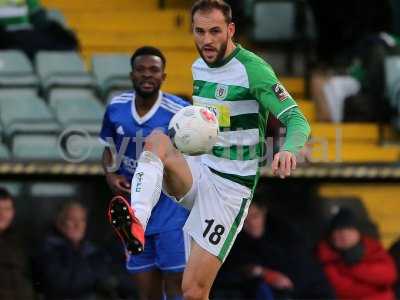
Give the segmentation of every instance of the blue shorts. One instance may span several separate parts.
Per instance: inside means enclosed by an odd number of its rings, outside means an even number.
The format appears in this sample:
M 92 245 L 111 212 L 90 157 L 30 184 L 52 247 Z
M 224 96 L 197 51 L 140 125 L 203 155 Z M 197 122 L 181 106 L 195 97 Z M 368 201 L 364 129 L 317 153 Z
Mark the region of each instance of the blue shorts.
M 181 229 L 174 230 L 145 236 L 145 248 L 143 253 L 139 255 L 129 257 L 126 265 L 127 269 L 131 274 L 149 271 L 151 270 L 158 269 L 164 272 L 183 272 L 188 258 L 190 244 L 188 235 Z

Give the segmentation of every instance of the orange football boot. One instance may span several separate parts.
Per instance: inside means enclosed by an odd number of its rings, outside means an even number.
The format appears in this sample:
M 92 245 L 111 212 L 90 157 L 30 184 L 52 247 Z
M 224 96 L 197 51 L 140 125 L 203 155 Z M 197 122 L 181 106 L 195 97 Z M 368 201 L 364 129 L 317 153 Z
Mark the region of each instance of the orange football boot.
M 120 239 L 124 245 L 127 250 L 128 254 L 133 255 L 137 255 L 143 252 L 145 240 L 144 235 L 144 231 L 142 226 L 139 220 L 134 216 L 134 211 L 127 200 L 122 196 L 118 195 L 118 196 L 113 197 L 109 205 L 108 212 L 108 219 L 117 235 Z

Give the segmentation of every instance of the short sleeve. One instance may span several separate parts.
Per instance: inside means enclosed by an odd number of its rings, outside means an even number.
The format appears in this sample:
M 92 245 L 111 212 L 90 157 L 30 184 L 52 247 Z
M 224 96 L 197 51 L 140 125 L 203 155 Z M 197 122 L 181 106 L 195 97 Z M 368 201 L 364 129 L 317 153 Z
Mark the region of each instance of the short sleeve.
M 251 63 L 248 67 L 248 71 L 250 90 L 252 94 L 259 102 L 264 109 L 270 112 L 279 119 L 282 115 L 285 112 L 292 108 L 297 106 L 296 102 L 282 84 L 278 80 L 275 74 L 270 66 L 264 62 L 262 63 Z
M 108 106 L 105 112 L 100 133 L 99 138 L 102 143 L 107 146 L 109 145 L 109 142 L 108 141 L 110 138 L 114 140 L 115 136 L 115 132 L 114 127 L 111 121 L 110 116 L 110 110 Z

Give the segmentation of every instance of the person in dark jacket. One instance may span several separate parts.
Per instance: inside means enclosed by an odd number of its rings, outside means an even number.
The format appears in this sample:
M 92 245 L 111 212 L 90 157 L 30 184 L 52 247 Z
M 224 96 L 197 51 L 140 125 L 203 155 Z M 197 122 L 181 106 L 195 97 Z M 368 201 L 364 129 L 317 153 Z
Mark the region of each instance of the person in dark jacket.
M 328 237 L 320 242 L 317 247 L 317 254 L 320 261 L 323 265 L 325 273 L 335 290 L 338 299 L 379 300 L 392 300 L 396 299 L 392 288 L 397 276 L 395 265 L 393 260 L 387 252 L 381 245 L 379 241 L 362 234 L 359 228 L 359 222 L 354 214 L 351 210 L 342 208 L 332 219 L 328 231 Z
M 27 249 L 24 244 L 22 236 L 17 232 L 13 223 L 15 215 L 14 202 L 12 197 L 6 189 L 0 187 L 0 299 L 9 300 L 19 300 L 24 299 L 28 300 L 33 299 L 33 292 L 30 266 L 29 261 L 29 257 L 27 254 Z
M 59 213 L 56 222 L 56 231 L 45 238 L 43 244 L 40 248 L 34 262 L 36 276 L 40 289 L 46 300 L 73 300 L 77 299 L 81 300 L 94 299 L 97 292 L 102 291 L 109 291 L 111 296 L 107 299 L 112 299 L 112 295 L 115 285 L 109 273 L 109 259 L 106 254 L 85 238 L 87 222 L 87 211 L 80 203 L 72 201 L 64 204 Z
M 312 250 L 307 248 L 299 233 L 291 226 L 267 211 L 266 207 L 261 198 L 255 198 L 249 208 L 249 212 L 242 231 L 232 249 L 232 253 L 228 258 L 229 270 L 236 270 L 243 279 L 243 296 L 247 299 L 271 299 L 270 290 L 274 299 L 333 299 L 334 295 L 322 270 L 313 256 Z
M 390 255 L 392 256 L 394 260 L 396 265 L 396 269 L 398 273 L 399 274 L 400 272 L 400 239 L 399 239 L 393 243 L 389 250 Z M 400 280 L 399 276 L 398 276 L 397 280 L 394 286 L 395 294 L 396 295 L 396 299 L 400 299 Z

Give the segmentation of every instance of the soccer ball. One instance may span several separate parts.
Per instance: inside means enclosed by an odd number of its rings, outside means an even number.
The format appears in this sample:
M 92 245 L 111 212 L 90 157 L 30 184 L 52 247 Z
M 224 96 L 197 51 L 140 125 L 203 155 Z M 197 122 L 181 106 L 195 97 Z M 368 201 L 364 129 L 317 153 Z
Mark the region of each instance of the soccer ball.
M 219 125 L 216 117 L 209 109 L 199 106 L 187 106 L 178 111 L 171 120 L 168 127 L 170 136 L 177 149 L 186 154 L 193 155 L 203 154 L 210 151 L 216 142 L 219 131 Z

